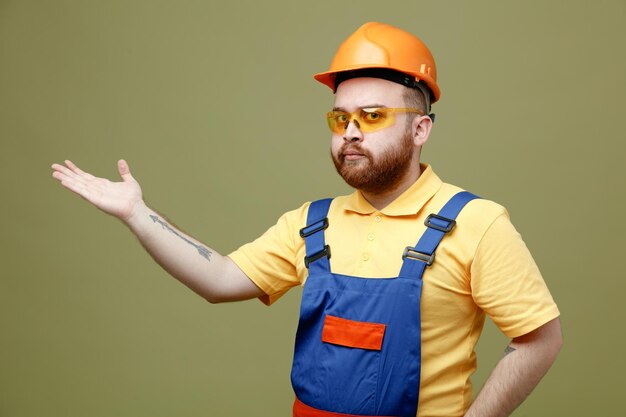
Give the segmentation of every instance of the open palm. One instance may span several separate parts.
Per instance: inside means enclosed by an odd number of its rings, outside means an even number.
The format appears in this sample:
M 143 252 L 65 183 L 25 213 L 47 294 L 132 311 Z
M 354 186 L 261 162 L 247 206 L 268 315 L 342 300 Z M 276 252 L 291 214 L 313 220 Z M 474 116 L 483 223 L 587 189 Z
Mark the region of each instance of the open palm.
M 70 161 L 66 160 L 65 165 L 57 164 L 52 165 L 53 172 L 52 176 L 65 187 L 74 192 L 100 209 L 105 212 L 126 221 L 132 216 L 136 207 L 142 200 L 142 193 L 140 185 L 132 176 L 127 163 L 123 160 L 118 161 L 118 172 L 122 178 L 122 182 L 114 182 L 104 178 L 100 178 L 83 171 Z

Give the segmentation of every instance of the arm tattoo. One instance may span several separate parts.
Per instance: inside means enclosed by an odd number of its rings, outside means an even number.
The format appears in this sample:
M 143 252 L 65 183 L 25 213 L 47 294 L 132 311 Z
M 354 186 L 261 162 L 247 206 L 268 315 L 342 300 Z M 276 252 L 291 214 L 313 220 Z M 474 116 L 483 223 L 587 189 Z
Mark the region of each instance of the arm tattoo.
M 515 351 L 516 349 L 510 346 L 510 345 L 508 346 L 507 346 L 504 352 L 503 357 L 504 357 L 511 353 Z
M 163 229 L 167 230 L 174 234 L 183 240 L 187 243 L 195 247 L 201 256 L 205 258 L 210 261 L 210 259 L 212 252 L 206 248 L 202 246 L 195 243 L 179 233 L 165 222 L 160 219 L 154 215 L 150 215 L 150 217 L 155 223 L 159 223 Z

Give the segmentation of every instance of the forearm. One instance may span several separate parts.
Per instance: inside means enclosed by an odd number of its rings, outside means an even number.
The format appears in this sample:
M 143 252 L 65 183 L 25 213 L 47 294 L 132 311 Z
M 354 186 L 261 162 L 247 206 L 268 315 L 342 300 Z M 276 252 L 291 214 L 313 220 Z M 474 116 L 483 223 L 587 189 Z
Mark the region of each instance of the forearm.
M 180 231 L 159 214 L 147 207 L 143 200 L 141 188 L 130 172 L 130 168 L 124 159 L 118 161 L 118 171 L 122 179 L 122 182 L 112 182 L 107 179 L 96 177 L 78 168 L 73 162 L 66 160 L 65 165 L 57 164 L 52 165 L 53 172 L 52 176 L 68 189 L 77 194 L 104 212 L 120 219 L 129 227 L 156 262 L 177 279 L 210 302 L 217 302 L 241 300 L 258 297 L 264 294 L 229 258 L 221 255 L 197 240 Z
M 494 369 L 477 397 L 466 414 L 466 417 L 507 417 L 518 407 L 537 385 L 553 363 L 561 347 L 561 333 L 559 320 L 555 319 L 528 335 L 515 339 L 507 348 L 503 357 Z
M 135 211 L 132 217 L 125 222 L 154 260 L 170 274 L 198 294 L 210 302 L 217 302 L 251 298 L 256 296 L 254 285 L 250 282 L 250 294 L 245 290 L 241 295 L 233 286 L 242 280 L 249 281 L 228 257 L 221 255 L 201 242 L 181 231 L 159 214 L 142 203 Z M 232 279 L 236 274 L 238 279 Z

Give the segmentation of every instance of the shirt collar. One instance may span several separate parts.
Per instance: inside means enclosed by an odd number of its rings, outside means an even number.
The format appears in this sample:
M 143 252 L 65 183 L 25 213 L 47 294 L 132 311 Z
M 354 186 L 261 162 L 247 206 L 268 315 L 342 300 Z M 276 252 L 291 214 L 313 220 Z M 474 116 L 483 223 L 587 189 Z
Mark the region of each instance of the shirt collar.
M 428 164 L 420 164 L 421 174 L 417 181 L 413 184 L 380 212 L 388 216 L 394 216 L 413 215 L 418 213 L 422 208 L 440 188 L 443 183 Z M 344 209 L 361 214 L 370 214 L 378 211 L 363 196 L 359 190 L 348 196 Z

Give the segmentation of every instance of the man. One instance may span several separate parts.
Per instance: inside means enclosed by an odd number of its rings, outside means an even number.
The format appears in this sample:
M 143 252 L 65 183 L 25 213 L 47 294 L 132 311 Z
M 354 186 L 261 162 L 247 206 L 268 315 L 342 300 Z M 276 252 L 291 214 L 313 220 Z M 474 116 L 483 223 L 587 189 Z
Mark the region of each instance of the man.
M 116 183 L 85 173 L 71 162 L 53 165 L 53 177 L 102 210 L 123 220 L 152 256 L 165 270 L 212 303 L 259 298 L 269 305 L 293 286 L 304 285 L 292 375 L 296 398 L 293 414 L 297 417 L 354 415 L 421 416 L 506 416 L 525 399 L 551 365 L 561 347 L 559 313 L 529 252 L 510 222 L 505 208 L 440 181 L 430 166 L 420 163 L 420 152 L 432 129 L 434 115 L 430 114 L 430 105 L 440 98 L 434 61 L 426 46 L 413 35 L 391 26 L 368 22 L 349 37 L 340 47 L 329 70 L 314 77 L 335 91 L 335 106 L 326 116 L 332 132 L 331 155 L 338 173 L 357 191 L 351 195 L 306 204 L 286 214 L 260 238 L 225 257 L 177 229 L 143 202 L 141 189 L 124 160 L 117 163 L 123 181 Z M 512 341 L 473 404 L 469 378 L 476 366 L 474 350 L 486 312 Z

